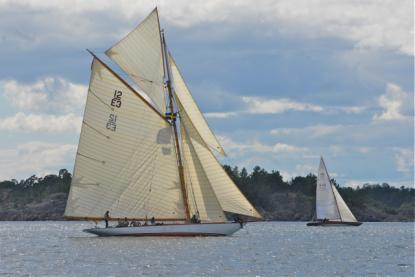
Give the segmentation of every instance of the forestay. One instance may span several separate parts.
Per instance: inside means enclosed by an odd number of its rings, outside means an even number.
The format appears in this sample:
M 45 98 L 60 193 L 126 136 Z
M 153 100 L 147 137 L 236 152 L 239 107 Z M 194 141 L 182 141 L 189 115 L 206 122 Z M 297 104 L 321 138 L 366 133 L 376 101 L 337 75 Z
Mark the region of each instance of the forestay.
M 185 110 L 189 117 L 193 125 L 206 145 L 223 155 L 226 155 L 222 147 L 213 133 L 209 127 L 205 119 L 193 98 L 174 60 L 170 54 L 169 58 L 172 76 L 174 83 L 174 92 L 176 96 Z
M 254 217 L 261 218 L 259 214 L 239 190 L 224 170 L 211 151 L 202 139 L 194 126 L 180 100 L 178 99 L 181 123 L 186 131 L 186 136 L 190 139 L 192 148 L 193 156 L 197 157 L 199 164 L 202 167 L 200 171 L 204 172 L 208 182 L 212 188 L 221 207 L 225 211 Z
M 128 74 L 152 100 L 155 106 L 164 114 L 166 110 L 164 89 L 163 91 L 164 81 L 163 58 L 161 43 L 160 29 L 157 9 L 154 9 L 151 14 L 123 39 L 106 51 L 106 54 Z
M 78 218 L 87 218 L 102 217 L 106 210 L 110 211 L 112 217 L 144 218 L 153 216 L 159 219 L 185 219 L 183 203 L 180 187 L 175 151 L 170 124 L 136 93 L 123 82 L 99 60 L 94 59 L 80 139 L 76 157 L 73 179 L 66 209 L 64 216 Z
M 340 220 L 340 215 L 337 206 L 336 201 L 332 187 L 326 167 L 322 158 L 321 157 L 319 168 L 318 176 L 317 180 L 316 197 L 316 213 L 317 219 L 321 219 Z
M 338 208 L 340 213 L 341 219 L 342 221 L 351 222 L 357 222 L 357 220 L 341 196 L 337 190 L 335 186 L 333 186 L 333 189 L 337 203 Z

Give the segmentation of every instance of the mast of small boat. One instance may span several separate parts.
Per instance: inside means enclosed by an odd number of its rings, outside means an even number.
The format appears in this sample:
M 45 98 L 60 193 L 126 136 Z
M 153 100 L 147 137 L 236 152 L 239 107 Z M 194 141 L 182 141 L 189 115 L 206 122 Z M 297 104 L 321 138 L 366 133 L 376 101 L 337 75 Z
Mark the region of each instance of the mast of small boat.
M 166 85 L 168 92 L 168 96 L 170 117 L 170 121 L 173 128 L 175 140 L 176 151 L 178 166 L 179 177 L 180 181 L 185 211 L 186 222 L 190 222 L 190 215 L 187 192 L 184 177 L 184 172 L 182 160 L 181 155 L 178 133 L 176 121 L 176 116 L 174 108 L 173 100 L 173 96 L 171 84 L 170 67 L 169 62 L 167 56 L 167 51 L 164 34 L 164 30 L 160 30 L 161 39 L 162 47 L 163 65 L 164 73 L 166 80 Z

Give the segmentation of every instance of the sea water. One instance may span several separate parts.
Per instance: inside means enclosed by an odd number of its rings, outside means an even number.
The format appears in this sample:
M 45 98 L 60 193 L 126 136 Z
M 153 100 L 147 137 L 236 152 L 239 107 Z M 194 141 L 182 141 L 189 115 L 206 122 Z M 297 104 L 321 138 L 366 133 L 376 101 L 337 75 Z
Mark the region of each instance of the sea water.
M 365 223 L 359 227 L 306 227 L 304 222 L 263 222 L 247 224 L 245 228 L 229 237 L 197 237 L 193 238 L 157 237 L 98 237 L 82 232 L 82 229 L 92 227 L 94 223 L 84 222 L 0 222 L 0 276 L 195 276 L 414 276 L 414 223 Z

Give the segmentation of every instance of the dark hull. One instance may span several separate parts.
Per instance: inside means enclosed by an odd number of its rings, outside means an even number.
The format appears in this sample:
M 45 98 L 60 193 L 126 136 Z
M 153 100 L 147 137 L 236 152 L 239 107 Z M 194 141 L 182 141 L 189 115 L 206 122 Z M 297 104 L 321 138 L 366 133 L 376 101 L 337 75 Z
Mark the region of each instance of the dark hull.
M 328 221 L 325 222 L 321 221 L 313 221 L 315 222 L 311 222 L 307 223 L 307 226 L 343 226 L 359 226 L 363 223 L 361 222 L 346 222 Z

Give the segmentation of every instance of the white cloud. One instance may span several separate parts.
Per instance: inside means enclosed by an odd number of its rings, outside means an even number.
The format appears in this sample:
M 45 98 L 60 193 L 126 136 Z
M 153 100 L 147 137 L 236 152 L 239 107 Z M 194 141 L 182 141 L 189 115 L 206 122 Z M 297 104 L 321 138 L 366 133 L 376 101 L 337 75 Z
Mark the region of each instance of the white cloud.
M 32 112 L 55 112 L 64 113 L 75 112 L 80 113 L 83 109 L 86 100 L 87 86 L 70 82 L 62 78 L 47 77 L 42 80 L 28 84 L 22 84 L 14 80 L 4 80 L 0 81 L 0 91 L 12 105 L 21 110 Z
M 237 142 L 230 138 L 225 136 L 217 136 L 221 144 L 227 152 L 231 153 L 231 152 L 237 155 L 239 155 L 248 152 L 254 152 L 261 153 L 272 152 L 273 150 L 272 146 L 266 145 L 261 143 L 257 141 L 253 141 L 246 143 Z
M 307 150 L 306 148 L 294 146 L 295 145 L 290 145 L 281 143 L 277 143 L 272 148 L 274 153 L 279 153 L 277 154 L 284 153 L 295 153 L 306 152 Z
M 392 0 L 340 1 L 318 0 L 265 0 L 259 5 L 250 0 L 195 1 L 177 0 L 144 1 L 128 0 L 109 1 L 91 0 L 87 1 L 75 0 L 30 0 L 22 1 L 2 0 L 0 4 L 0 8 L 3 12 L 0 24 L 3 28 L 3 36 L 10 42 L 16 42 L 21 48 L 53 42 L 68 42 L 75 43 L 89 41 L 89 44 L 118 33 L 122 30 L 125 32 L 141 19 L 157 4 L 160 9 L 162 22 L 184 28 L 202 24 L 220 24 L 222 30 L 234 31 L 235 28 L 245 28 L 252 25 L 260 35 L 270 35 L 274 32 L 313 38 L 334 37 L 351 41 L 358 48 L 387 48 L 409 55 L 413 55 L 413 3 L 409 0 L 398 1 Z M 31 30 L 27 31 L 29 25 Z
M 403 173 L 408 174 L 412 174 L 413 176 L 414 166 L 414 153 L 413 149 L 397 148 L 395 150 L 396 152 L 394 158 L 395 158 L 396 170 Z
M 299 164 L 295 166 L 293 170 L 289 171 L 290 170 L 281 170 L 280 173 L 283 177 L 284 181 L 289 181 L 293 178 L 297 177 L 298 176 L 305 176 L 311 173 L 315 175 L 317 168 L 314 164 L 314 166 L 309 164 Z
M 280 128 L 272 129 L 270 132 L 271 134 L 280 136 L 295 135 L 299 136 L 306 135 L 312 138 L 316 138 L 325 136 L 330 135 L 336 133 L 346 127 L 347 126 L 337 125 L 330 125 L 318 124 L 318 125 L 303 127 L 305 128 Z
M 292 110 L 295 111 L 302 111 L 319 112 L 323 112 L 323 107 L 315 105 L 306 103 L 297 102 L 287 99 L 265 99 L 257 97 L 248 97 L 246 96 L 241 98 L 248 106 L 248 112 L 255 114 L 265 114 L 269 113 L 274 114 L 281 113 Z
M 411 100 L 410 94 L 404 91 L 397 85 L 392 83 L 388 83 L 386 89 L 386 93 L 380 96 L 378 100 L 379 106 L 384 109 L 380 114 L 376 114 L 373 116 L 373 120 L 378 122 L 381 121 L 408 120 L 413 119 L 413 117 L 406 115 L 413 107 L 413 97 Z
M 17 131 L 34 132 L 38 131 L 43 132 L 58 132 L 73 131 L 80 132 L 82 120 L 82 117 L 74 115 L 72 113 L 64 115 L 33 114 L 27 114 L 20 112 L 10 117 L 0 118 L 0 130 L 9 131 Z
M 368 107 L 360 106 L 347 106 L 345 107 L 338 107 L 337 110 L 343 111 L 347 113 L 358 114 L 359 114 L 366 110 L 367 108 Z
M 309 150 L 306 148 L 282 143 L 278 143 L 271 145 L 264 144 L 258 141 L 253 141 L 241 143 L 234 140 L 228 137 L 224 136 L 217 136 L 223 146 L 227 150 L 225 151 L 231 152 L 235 155 L 239 155 L 247 153 L 267 153 L 286 154 L 295 153 L 306 152 Z
M 209 113 L 204 113 L 204 116 L 207 118 L 227 118 L 236 116 L 239 113 L 235 112 L 207 112 Z
M 13 149 L 0 149 L 0 180 L 3 180 L 15 178 L 26 178 L 34 174 L 38 176 L 42 176 L 49 173 L 55 173 L 60 169 L 65 167 L 72 166 L 76 150 L 76 145 L 70 144 L 56 144 L 36 141 L 38 142 L 30 142 L 19 145 Z M 73 168 L 67 168 L 70 170 Z

